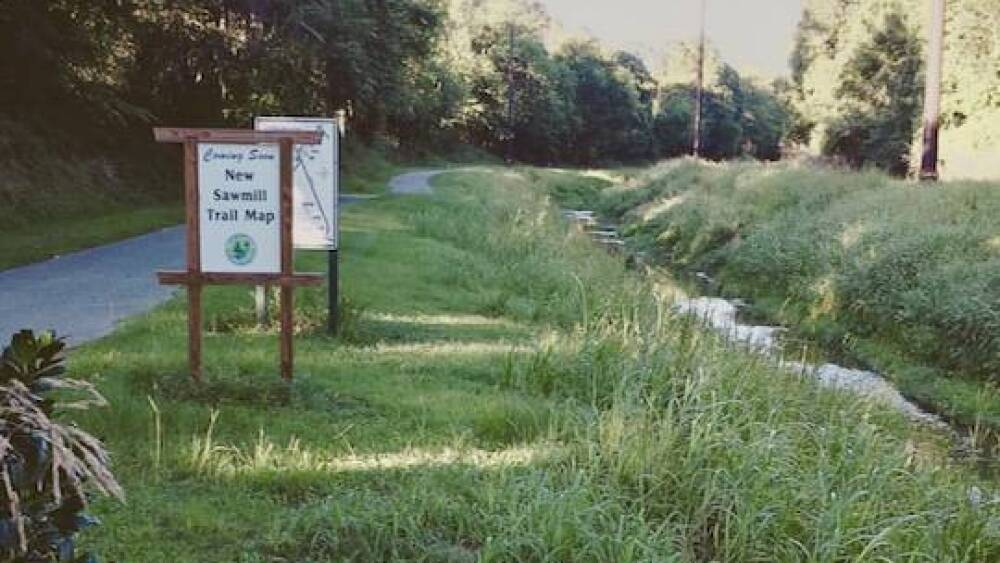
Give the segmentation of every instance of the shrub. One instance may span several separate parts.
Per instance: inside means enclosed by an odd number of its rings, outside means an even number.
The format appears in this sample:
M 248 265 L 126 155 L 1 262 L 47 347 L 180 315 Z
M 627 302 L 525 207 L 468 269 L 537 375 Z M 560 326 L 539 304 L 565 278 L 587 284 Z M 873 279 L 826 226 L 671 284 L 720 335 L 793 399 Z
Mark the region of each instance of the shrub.
M 62 378 L 65 341 L 46 333 L 36 337 L 31 331 L 22 331 L 14 336 L 0 358 L 0 518 L 0 557 L 9 561 L 88 561 L 94 559 L 89 555 L 76 555 L 75 543 L 78 532 L 98 522 L 85 513 L 88 487 L 122 500 L 125 495 L 109 469 L 109 456 L 100 441 L 75 426 L 64 424 L 49 418 L 55 407 L 80 408 L 105 402 L 87 383 Z M 58 404 L 47 394 L 54 389 L 70 389 L 86 392 L 82 399 Z
M 9 385 L 11 381 L 19 381 L 33 393 L 39 395 L 53 388 L 65 373 L 63 352 L 66 346 L 65 339 L 55 337 L 53 333 L 43 332 L 37 336 L 30 330 L 23 330 L 13 335 L 9 346 L 5 348 L 0 356 L 0 385 Z M 46 412 L 51 412 L 52 403 L 50 399 L 39 397 Z

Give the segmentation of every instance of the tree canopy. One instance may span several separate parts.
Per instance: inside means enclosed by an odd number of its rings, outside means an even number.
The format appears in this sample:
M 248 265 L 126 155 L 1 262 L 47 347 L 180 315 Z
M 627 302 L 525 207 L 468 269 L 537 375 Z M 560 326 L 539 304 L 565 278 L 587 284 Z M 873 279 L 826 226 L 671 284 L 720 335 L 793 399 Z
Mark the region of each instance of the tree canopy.
M 688 152 L 694 63 L 690 58 L 667 73 L 649 69 L 641 57 L 584 39 L 553 42 L 549 17 L 538 3 L 520 0 L 179 0 L 5 0 L 0 11 L 0 95 L 0 114 L 67 121 L 106 132 L 144 131 L 151 122 L 197 126 L 245 126 L 259 114 L 331 114 L 342 107 L 350 112 L 352 130 L 363 139 L 386 138 L 404 148 L 445 150 L 452 143 L 471 143 L 498 154 L 526 162 L 584 164 L 643 161 Z M 720 75 L 706 95 L 706 155 L 715 159 L 746 155 L 774 159 L 788 122 L 787 109 L 770 86 L 748 80 L 719 62 L 709 69 L 710 78 Z

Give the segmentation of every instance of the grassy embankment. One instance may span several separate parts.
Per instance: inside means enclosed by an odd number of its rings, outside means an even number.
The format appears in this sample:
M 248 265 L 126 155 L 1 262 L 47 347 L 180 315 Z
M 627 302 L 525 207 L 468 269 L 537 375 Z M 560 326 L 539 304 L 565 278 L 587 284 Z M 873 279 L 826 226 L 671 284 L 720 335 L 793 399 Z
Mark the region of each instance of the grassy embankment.
M 37 123 L 0 116 L 0 270 L 135 235 L 178 223 L 183 216 L 179 203 L 180 191 L 175 189 L 173 170 L 151 144 L 127 143 L 100 138 L 88 144 L 85 140 L 100 132 L 63 130 Z
M 174 146 L 158 146 L 144 138 L 133 143 L 102 140 L 89 147 L 80 139 L 97 134 L 92 131 L 76 133 L 0 117 L 0 270 L 35 262 L 77 250 L 111 242 L 181 223 L 183 216 L 179 150 Z M 381 193 L 388 178 L 401 167 L 386 151 L 349 142 L 344 156 L 345 170 L 352 180 L 350 187 L 354 193 Z
M 674 316 L 654 288 L 562 224 L 539 192 L 576 174 L 495 171 L 442 176 L 435 197 L 389 198 L 348 207 L 343 217 L 343 286 L 349 305 L 342 338 L 322 334 L 322 290 L 300 291 L 296 380 L 288 386 L 277 380 L 275 334 L 254 329 L 252 301 L 246 288 L 215 288 L 206 295 L 205 382 L 196 386 L 185 377 L 185 316 L 182 298 L 125 325 L 114 335 L 73 352 L 70 372 L 98 383 L 112 407 L 71 416 L 106 440 L 129 496 L 127 506 L 101 500 L 96 509 L 105 524 L 84 536 L 109 561 L 252 561 L 385 560 L 472 561 L 893 560 L 984 561 L 1000 559 L 999 505 L 969 503 L 969 489 L 976 483 L 989 500 L 992 489 L 943 455 L 937 440 L 911 428 L 897 415 L 769 367 L 760 358 L 731 350 L 719 339 Z M 299 270 L 321 270 L 322 256 L 301 254 Z
M 1000 429 L 1000 398 L 995 385 L 1000 377 L 1000 190 L 995 182 L 948 182 L 933 186 L 892 180 L 880 174 L 814 170 L 785 165 L 765 166 L 751 164 L 699 165 L 692 162 L 672 162 L 654 168 L 636 178 L 629 186 L 608 190 L 591 199 L 609 215 L 621 217 L 637 246 L 652 252 L 658 262 L 689 271 L 706 270 L 719 277 L 722 293 L 753 299 L 756 314 L 794 328 L 794 335 L 833 354 L 837 359 L 882 371 L 915 401 L 970 427 Z

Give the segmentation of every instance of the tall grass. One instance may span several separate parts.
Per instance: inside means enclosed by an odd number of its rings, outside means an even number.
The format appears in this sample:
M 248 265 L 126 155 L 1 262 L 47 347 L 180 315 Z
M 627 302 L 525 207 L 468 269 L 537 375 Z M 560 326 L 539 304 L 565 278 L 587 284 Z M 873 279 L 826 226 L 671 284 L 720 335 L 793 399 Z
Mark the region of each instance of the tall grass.
M 582 246 L 581 240 L 557 224 L 547 200 L 525 190 L 513 173 L 476 190 L 482 180 L 473 175 L 454 182 L 448 203 L 415 216 L 418 231 L 444 237 L 502 268 L 492 271 L 513 294 L 528 295 L 543 306 L 535 311 L 536 318 L 556 320 L 573 330 L 551 332 L 529 357 L 510 361 L 500 382 L 503 386 L 580 406 L 575 417 L 561 418 L 554 435 L 572 446 L 568 459 L 545 470 L 552 479 L 600 493 L 610 507 L 625 507 L 683 560 L 755 561 L 992 560 L 1000 559 L 1000 532 L 990 522 L 1000 514 L 1000 505 L 974 506 L 969 502 L 969 476 L 952 468 L 940 449 L 916 447 L 904 420 L 856 397 L 821 389 L 815 382 L 778 370 L 757 358 L 727 348 L 724 343 L 670 313 L 668 304 L 641 280 L 622 275 L 621 265 Z M 596 551 L 566 551 L 566 556 L 601 559 Z
M 131 504 L 125 509 L 105 506 L 100 551 L 122 560 L 239 561 L 988 561 L 1000 558 L 1000 508 L 993 488 L 947 458 L 945 446 L 890 412 L 773 368 L 755 356 L 732 350 L 711 333 L 675 316 L 649 280 L 625 272 L 621 258 L 607 255 L 562 222 L 547 197 L 549 176 L 528 170 L 492 170 L 441 176 L 432 197 L 387 199 L 349 208 L 344 220 L 344 290 L 365 308 L 357 324 L 367 337 L 340 342 L 305 330 L 297 344 L 297 379 L 291 386 L 275 382 L 272 335 L 232 329 L 208 333 L 206 383 L 195 389 L 176 372 L 183 367 L 183 310 L 177 303 L 74 355 L 75 369 L 96 371 L 114 410 L 85 424 L 100 430 L 118 457 Z M 228 288 L 206 294 L 206 315 L 211 319 L 247 297 Z M 322 294 L 306 291 L 298 301 L 309 318 Z M 154 395 L 157 415 L 153 421 L 148 395 Z M 235 324 L 253 325 L 250 313 Z M 971 490 L 985 500 L 969 502 Z
M 510 386 L 586 404 L 588 414 L 562 428 L 575 448 L 568 462 L 581 480 L 632 505 L 652 527 L 669 531 L 683 560 L 754 561 L 994 560 L 1000 556 L 1000 537 L 990 523 L 1000 507 L 976 508 L 968 500 L 971 483 L 958 471 L 952 470 L 940 450 L 916 448 L 899 418 L 853 396 L 838 394 L 725 347 L 723 343 L 671 315 L 650 314 L 650 308 L 637 307 L 629 314 L 607 316 L 591 330 L 551 342 L 533 357 L 513 366 L 504 381 Z
M 456 269 L 455 281 L 471 289 L 494 288 L 482 295 L 481 312 L 569 328 L 620 304 L 620 297 L 636 283 L 620 265 L 586 245 L 580 235 L 567 229 L 558 219 L 558 210 L 536 192 L 525 189 L 524 172 L 495 171 L 491 179 L 479 174 L 456 174 L 444 189 L 446 196 L 412 214 L 410 220 L 418 234 L 449 242 L 467 251 L 462 260 L 453 264 Z M 600 299 L 587 299 L 594 286 L 601 286 Z
M 962 374 L 994 382 L 1000 372 L 1000 192 L 994 182 L 949 182 L 934 186 L 897 181 L 876 173 L 851 173 L 779 165 L 765 166 L 750 164 L 708 165 L 686 162 L 659 171 L 637 188 L 607 193 L 604 208 L 625 218 L 635 239 L 668 263 L 685 268 L 717 271 L 728 292 L 757 299 L 784 320 L 801 323 L 827 346 L 878 363 L 878 353 L 866 353 L 863 347 L 845 351 L 857 337 L 886 347 L 896 356 L 949 373 Z M 919 393 L 923 401 L 935 402 L 933 391 Z M 661 205 L 672 197 L 676 205 Z

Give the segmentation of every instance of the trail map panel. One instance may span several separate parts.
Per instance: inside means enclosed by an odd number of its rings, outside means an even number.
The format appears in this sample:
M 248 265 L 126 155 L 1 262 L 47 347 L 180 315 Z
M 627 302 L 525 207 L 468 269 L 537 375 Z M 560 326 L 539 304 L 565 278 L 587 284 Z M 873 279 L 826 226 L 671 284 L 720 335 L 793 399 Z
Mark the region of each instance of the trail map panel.
M 321 143 L 314 145 L 294 144 L 293 185 L 294 232 L 293 237 L 295 247 L 305 249 L 336 250 L 338 245 L 338 208 L 339 131 L 336 120 L 323 118 L 283 117 L 258 117 L 255 121 L 255 129 L 262 131 L 316 131 L 322 135 Z
M 200 235 L 199 240 L 203 272 L 220 273 L 277 273 L 281 271 L 280 234 L 280 173 L 278 144 L 235 144 L 199 143 L 198 148 L 198 168 Z

